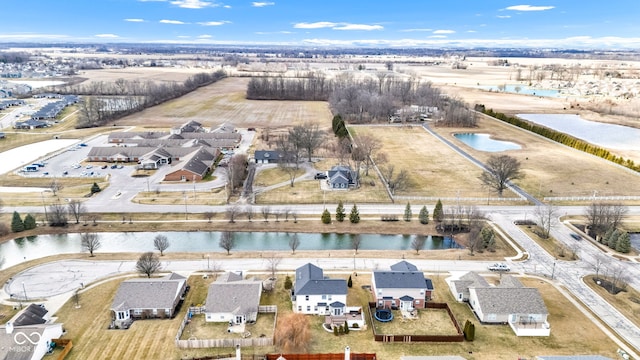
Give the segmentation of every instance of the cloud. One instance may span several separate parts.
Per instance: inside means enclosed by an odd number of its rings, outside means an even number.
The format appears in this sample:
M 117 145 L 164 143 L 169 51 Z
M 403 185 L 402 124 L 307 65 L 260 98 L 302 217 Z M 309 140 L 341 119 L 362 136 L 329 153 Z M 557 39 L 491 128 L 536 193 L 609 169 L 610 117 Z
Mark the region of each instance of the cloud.
M 437 30 L 433 31 L 433 34 L 452 34 L 456 32 L 453 30 L 448 30 L 442 29 L 444 30 Z
M 301 22 L 303 23 L 298 23 L 294 24 L 294 28 L 308 29 L 329 28 L 335 27 L 338 24 L 331 22 L 319 22 L 309 23 Z
M 144 19 L 134 18 L 126 18 L 128 19 L 124 19 L 124 21 L 129 22 L 145 22 L 145 20 Z
M 384 26 L 378 25 L 359 24 L 343 23 L 339 23 L 323 21 L 321 22 L 307 23 L 303 22 L 294 24 L 293 28 L 306 29 L 311 29 L 330 28 L 334 30 L 362 30 L 367 31 L 378 30 L 382 30 Z
M 433 36 L 429 36 L 429 38 L 438 39 L 443 39 L 447 37 L 444 35 L 431 35 Z
M 179 25 L 186 24 L 185 22 L 177 20 L 161 20 L 158 22 L 165 24 L 174 24 Z
M 355 24 L 344 24 L 344 25 L 333 27 L 333 30 L 362 30 L 366 31 L 379 30 L 384 30 L 383 26 L 379 25 L 356 24 Z
M 182 8 L 195 9 L 199 9 L 207 7 L 215 7 L 219 6 L 218 4 L 211 2 L 199 0 L 173 0 L 175 1 L 171 1 L 171 4 Z
M 233 8 L 229 5 L 224 5 L 221 7 L 228 9 Z
M 232 23 L 229 21 L 211 21 L 207 22 L 198 22 L 199 25 L 206 26 L 220 26 L 222 25 Z
M 275 5 L 275 2 L 252 2 L 252 6 L 255 7 L 262 7 L 271 6 Z
M 495 17 L 503 19 L 510 18 L 512 17 L 510 15 L 499 15 Z
M 212 38 L 212 35 L 204 34 L 202 35 L 197 36 L 197 38 L 201 39 L 205 39 Z
M 510 6 L 506 8 L 506 10 L 521 11 L 541 11 L 550 10 L 555 8 L 555 6 L 543 6 L 523 5 L 516 5 L 514 6 Z
M 403 29 L 399 31 L 401 32 L 429 32 L 433 31 L 433 29 L 427 28 L 416 28 L 412 29 Z
M 96 34 L 95 37 L 102 38 L 117 38 L 120 36 L 113 34 Z

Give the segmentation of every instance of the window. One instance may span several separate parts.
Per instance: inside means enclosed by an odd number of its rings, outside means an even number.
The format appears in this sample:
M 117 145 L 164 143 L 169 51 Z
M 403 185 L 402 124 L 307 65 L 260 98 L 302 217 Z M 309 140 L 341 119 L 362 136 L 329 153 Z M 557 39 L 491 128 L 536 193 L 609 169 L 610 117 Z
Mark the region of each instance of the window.
M 328 301 L 331 301 L 332 300 L 332 296 L 330 295 L 328 295 L 327 298 Z
M 302 312 L 302 306 L 298 306 L 298 312 Z
M 326 300 L 327 295 L 326 297 L 326 295 L 322 295 L 322 300 Z
M 306 295 L 305 297 L 305 301 L 309 301 L 309 295 Z
M 311 307 L 309 306 L 307 306 L 307 312 L 310 312 L 311 311 Z

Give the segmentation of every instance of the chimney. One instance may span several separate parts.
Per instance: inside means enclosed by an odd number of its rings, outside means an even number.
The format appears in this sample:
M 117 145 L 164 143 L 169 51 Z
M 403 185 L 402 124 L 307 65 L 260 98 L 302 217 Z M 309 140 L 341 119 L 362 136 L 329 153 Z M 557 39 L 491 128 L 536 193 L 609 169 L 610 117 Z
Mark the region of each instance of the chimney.
M 12 333 L 14 329 L 13 324 L 12 322 L 7 322 L 5 326 L 5 329 L 7 334 L 11 334 Z
M 241 357 L 241 353 L 240 346 L 238 343 L 236 346 L 236 360 L 240 360 L 242 359 Z
M 345 350 L 344 360 L 350 360 L 351 358 L 350 352 L 350 348 L 351 347 L 347 346 L 346 345 Z

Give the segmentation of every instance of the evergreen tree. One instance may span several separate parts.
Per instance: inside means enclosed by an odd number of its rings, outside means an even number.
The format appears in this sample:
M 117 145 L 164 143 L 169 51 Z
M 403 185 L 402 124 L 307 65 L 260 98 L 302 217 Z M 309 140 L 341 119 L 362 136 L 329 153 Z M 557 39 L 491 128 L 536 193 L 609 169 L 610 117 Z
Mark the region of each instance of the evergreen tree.
M 420 211 L 419 216 L 419 220 L 421 224 L 428 224 L 429 222 L 429 213 L 426 206 L 423 206 Z
M 322 215 L 321 219 L 324 224 L 330 224 L 331 222 L 331 216 L 328 210 L 326 209 L 325 209 L 322 214 Z
M 339 334 L 338 326 L 334 326 L 333 328 L 333 332 L 335 336 L 338 336 Z
M 443 221 L 444 217 L 443 207 L 442 203 L 440 199 L 438 199 L 433 212 L 433 217 L 434 221 L 438 222 L 438 223 Z
M 359 223 L 360 219 L 359 211 L 356 204 L 354 204 L 351 210 L 350 215 L 350 222 L 356 224 L 354 223 Z
M 290 276 L 287 275 L 285 279 L 284 285 L 284 289 L 289 290 L 293 287 L 293 284 Z
M 352 278 L 350 275 L 347 282 L 347 286 L 350 288 L 351 288 L 353 284 L 352 282 Z
M 344 219 L 346 215 L 345 212 L 344 206 L 342 200 L 340 200 L 336 209 L 336 220 L 339 222 L 343 222 Z
M 101 190 L 98 184 L 94 182 L 91 188 L 91 194 L 94 194 L 100 192 Z
M 345 322 L 344 325 L 344 334 L 348 334 L 350 330 L 349 329 L 347 322 Z
M 605 233 L 604 235 L 598 238 L 598 242 L 604 244 L 608 244 L 609 240 L 613 234 L 616 228 L 610 227 Z
M 409 202 L 407 202 L 404 212 L 404 217 L 403 215 L 404 221 L 408 222 L 411 221 L 412 217 L 412 213 L 411 206 Z
M 18 212 L 14 211 L 11 224 L 11 228 L 12 232 L 21 232 L 25 230 L 24 228 L 24 224 Z
M 607 244 L 611 249 L 616 249 L 616 246 L 618 238 L 620 234 L 621 233 L 617 230 L 615 230 L 607 240 L 608 241 Z
M 629 234 L 625 231 L 623 231 L 618 237 L 615 250 L 622 253 L 628 253 L 630 250 L 631 245 L 630 238 Z
M 37 225 L 36 222 L 35 218 L 30 214 L 27 214 L 24 219 L 23 223 L 25 231 L 26 230 L 28 230 L 35 229 Z
M 482 246 L 484 249 L 488 249 L 489 251 L 493 251 L 495 246 L 495 236 L 494 231 L 490 228 L 486 226 L 482 228 L 480 235 L 482 239 Z

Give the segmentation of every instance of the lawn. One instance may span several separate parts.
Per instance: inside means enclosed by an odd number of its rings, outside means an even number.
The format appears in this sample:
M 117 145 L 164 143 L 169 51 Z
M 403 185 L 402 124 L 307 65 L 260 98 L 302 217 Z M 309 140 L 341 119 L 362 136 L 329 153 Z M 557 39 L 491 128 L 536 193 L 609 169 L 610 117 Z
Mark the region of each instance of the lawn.
M 404 318 L 400 310 L 391 310 L 395 318 L 389 322 L 384 322 L 374 321 L 374 327 L 377 334 L 417 335 L 458 335 L 457 330 L 450 317 L 446 309 L 418 309 L 416 317 L 410 318 Z
M 518 227 L 530 237 L 534 241 L 539 245 L 549 254 L 555 258 L 568 261 L 578 260 L 577 249 L 577 245 L 576 243 L 572 249 L 568 247 L 551 236 L 546 239 L 541 238 L 536 230 L 536 226 L 526 225 L 519 225 Z

